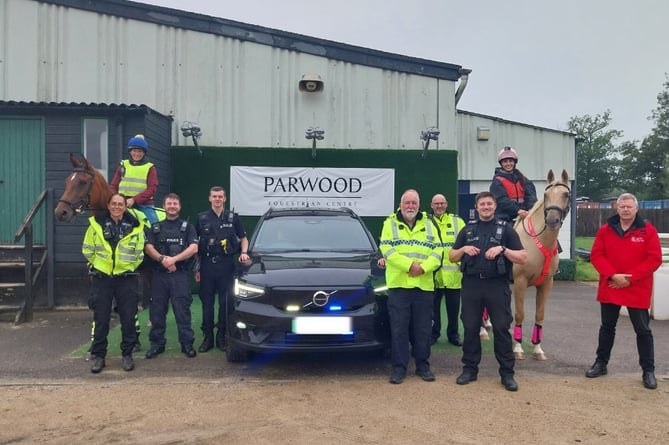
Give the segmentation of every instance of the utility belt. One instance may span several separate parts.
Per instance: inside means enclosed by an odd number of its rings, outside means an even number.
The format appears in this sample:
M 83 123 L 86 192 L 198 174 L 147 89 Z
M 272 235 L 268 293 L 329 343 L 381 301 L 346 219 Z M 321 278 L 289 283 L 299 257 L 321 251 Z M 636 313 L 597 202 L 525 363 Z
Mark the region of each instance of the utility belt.
M 89 272 L 89 275 L 92 275 L 93 277 L 100 278 L 118 278 L 135 277 L 139 275 L 139 273 L 137 272 L 125 272 L 120 274 L 114 275 L 109 275 L 96 269 L 94 269 Z
M 221 255 L 223 254 L 216 255 L 212 255 L 208 254 L 203 257 L 204 261 L 213 264 L 227 262 L 232 262 L 233 260 L 233 255 Z
M 505 275 L 494 274 L 488 273 L 465 273 L 464 277 L 468 278 L 472 278 L 486 280 L 501 279 L 506 280 L 508 277 Z

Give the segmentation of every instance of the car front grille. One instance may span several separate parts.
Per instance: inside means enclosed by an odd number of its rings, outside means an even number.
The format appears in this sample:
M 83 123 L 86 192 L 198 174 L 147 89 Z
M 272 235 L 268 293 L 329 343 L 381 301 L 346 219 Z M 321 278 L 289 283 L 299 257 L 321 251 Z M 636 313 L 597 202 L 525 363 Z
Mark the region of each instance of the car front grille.
M 349 312 L 356 311 L 364 306 L 373 302 L 375 298 L 369 294 L 369 289 L 364 287 L 353 289 L 340 289 L 333 293 L 334 289 L 322 289 L 325 293 L 331 293 L 327 299 L 327 303 L 323 304 L 323 301 L 313 297 L 315 293 L 321 290 L 321 289 L 275 289 L 270 290 L 270 296 L 271 304 L 279 310 L 284 311 L 288 305 L 298 305 L 300 309 L 299 313 L 318 314 L 332 313 L 332 306 L 339 306 L 337 312 Z

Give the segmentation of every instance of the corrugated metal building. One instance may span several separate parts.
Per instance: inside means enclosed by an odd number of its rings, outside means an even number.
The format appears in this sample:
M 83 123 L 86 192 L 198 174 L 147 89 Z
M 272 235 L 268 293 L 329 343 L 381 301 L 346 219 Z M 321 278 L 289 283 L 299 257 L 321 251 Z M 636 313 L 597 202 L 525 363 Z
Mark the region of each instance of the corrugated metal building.
M 202 129 L 201 146 L 231 148 L 311 148 L 304 131 L 311 126 L 323 127 L 327 133 L 318 148 L 352 150 L 423 150 L 419 132 L 429 127 L 439 127 L 439 140 L 430 142 L 429 150 L 457 150 L 459 178 L 438 178 L 457 182 L 460 214 L 466 216 L 474 193 L 486 189 L 493 175 L 498 150 L 505 145 L 515 146 L 521 156 L 520 169 L 541 188 L 549 168 L 575 173 L 574 138 L 571 134 L 457 109 L 457 100 L 465 91 L 470 70 L 457 65 L 373 50 L 209 16 L 122 0 L 5 0 L 0 3 L 0 101 L 47 103 L 114 104 L 143 104 L 173 120 L 170 139 L 173 146 L 193 145 L 191 138 L 182 136 L 181 128 L 195 122 Z M 570 252 L 570 223 L 566 223 L 559 237 L 567 257 Z M 317 80 L 309 88 L 301 82 L 306 75 Z

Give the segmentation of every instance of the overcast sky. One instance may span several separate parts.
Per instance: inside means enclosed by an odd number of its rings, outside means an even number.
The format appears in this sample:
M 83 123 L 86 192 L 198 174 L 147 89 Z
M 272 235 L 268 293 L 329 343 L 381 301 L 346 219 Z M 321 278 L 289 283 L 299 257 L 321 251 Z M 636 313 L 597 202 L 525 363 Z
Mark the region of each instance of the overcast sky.
M 649 134 L 654 125 L 648 118 L 657 106 L 657 96 L 662 90 L 669 68 L 669 0 L 469 0 L 147 0 L 143 2 L 219 17 L 393 53 L 460 65 L 472 70 L 467 88 L 459 104 L 460 109 L 564 131 L 570 117 L 578 115 L 595 115 L 611 109 L 613 119 L 612 128 L 623 131 L 624 135 L 617 143 L 627 140 L 640 140 Z

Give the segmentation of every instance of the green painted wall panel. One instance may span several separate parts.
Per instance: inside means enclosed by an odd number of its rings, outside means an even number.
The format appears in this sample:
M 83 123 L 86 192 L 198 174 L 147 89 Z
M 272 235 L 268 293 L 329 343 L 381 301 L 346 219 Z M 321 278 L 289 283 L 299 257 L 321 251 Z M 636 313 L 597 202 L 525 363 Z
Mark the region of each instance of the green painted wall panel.
M 172 190 L 182 197 L 182 215 L 194 222 L 196 213 L 211 208 L 208 199 L 209 187 L 219 185 L 229 191 L 229 175 L 231 166 L 272 166 L 366 168 L 390 168 L 395 170 L 395 202 L 398 203 L 402 192 L 408 188 L 415 188 L 421 194 L 421 209 L 429 211 L 431 198 L 436 193 L 444 193 L 449 199 L 449 212 L 457 212 L 457 152 L 453 150 L 428 151 L 425 160 L 421 156 L 421 151 L 409 150 L 323 149 L 318 149 L 316 159 L 311 160 L 311 149 L 257 148 L 202 148 L 202 156 L 194 147 L 174 147 L 171 152 L 172 180 Z M 379 237 L 384 217 L 365 217 L 365 222 L 375 236 Z M 258 218 L 254 217 L 242 217 L 244 226 L 250 237 Z

